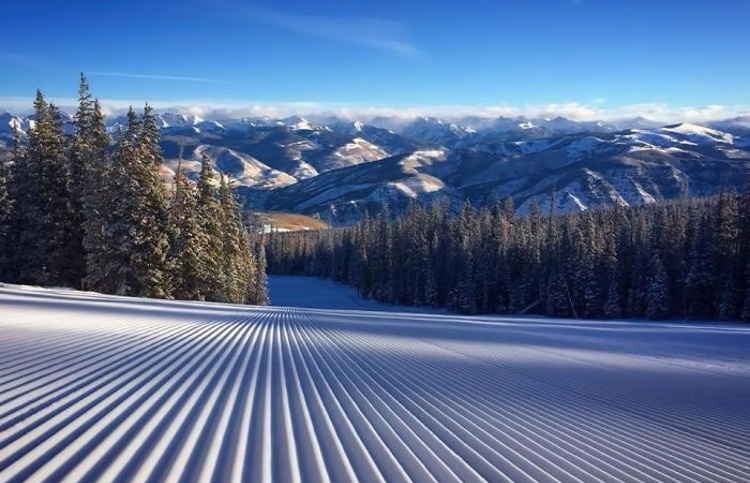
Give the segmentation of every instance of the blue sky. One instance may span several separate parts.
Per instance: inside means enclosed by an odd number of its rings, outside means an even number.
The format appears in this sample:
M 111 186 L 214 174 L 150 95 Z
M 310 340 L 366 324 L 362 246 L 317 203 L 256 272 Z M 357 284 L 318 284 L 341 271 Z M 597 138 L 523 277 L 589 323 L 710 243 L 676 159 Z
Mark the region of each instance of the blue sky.
M 40 87 L 48 97 L 64 100 L 76 96 L 77 71 L 86 71 L 95 94 L 113 107 L 148 101 L 160 106 L 281 111 L 330 110 L 338 112 L 404 113 L 559 114 L 582 118 L 646 115 L 653 117 L 713 117 L 746 112 L 750 104 L 750 62 L 748 58 L 750 3 L 743 0 L 664 0 L 462 0 L 314 1 L 257 2 L 233 0 L 165 0 L 104 2 L 29 0 L 5 4 L 0 22 L 0 60 L 6 73 L 0 77 L 0 108 L 17 108 Z

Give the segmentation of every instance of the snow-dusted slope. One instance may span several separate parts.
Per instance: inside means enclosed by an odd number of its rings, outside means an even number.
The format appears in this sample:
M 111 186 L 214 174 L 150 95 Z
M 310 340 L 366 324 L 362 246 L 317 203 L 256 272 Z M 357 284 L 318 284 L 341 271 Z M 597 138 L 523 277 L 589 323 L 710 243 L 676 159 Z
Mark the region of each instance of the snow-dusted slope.
M 618 481 L 639 482 L 692 481 L 733 482 L 750 481 L 750 363 L 747 358 L 750 330 L 747 326 L 556 321 L 530 318 L 466 317 L 412 313 L 251 307 L 120 298 L 60 291 L 41 291 L 9 287 L 0 290 L 0 476 L 2 481 L 458 481 Z

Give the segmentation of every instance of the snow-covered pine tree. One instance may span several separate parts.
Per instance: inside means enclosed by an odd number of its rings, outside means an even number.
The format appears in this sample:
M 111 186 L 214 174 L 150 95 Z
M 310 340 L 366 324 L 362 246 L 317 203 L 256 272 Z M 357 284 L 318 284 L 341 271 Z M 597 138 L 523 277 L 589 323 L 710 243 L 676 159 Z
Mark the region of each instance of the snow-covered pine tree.
M 252 295 L 254 278 L 251 249 L 243 236 L 242 227 L 237 218 L 237 209 L 230 189 L 223 174 L 220 179 L 219 198 L 220 209 L 218 212 L 222 229 L 220 264 L 220 272 L 222 276 L 222 294 L 225 300 L 234 303 L 245 303 L 253 298 Z
M 220 207 L 217 199 L 213 169 L 210 158 L 204 153 L 201 160 L 201 169 L 197 184 L 198 195 L 196 212 L 198 225 L 208 242 L 207 246 L 203 248 L 203 274 L 204 292 L 206 300 L 219 301 L 226 301 L 225 286 L 226 276 L 222 275 L 223 230 Z
M 268 297 L 267 282 L 267 265 L 265 247 L 262 239 L 258 239 L 253 243 L 255 247 L 254 254 L 255 264 L 253 267 L 251 258 L 247 266 L 252 268 L 251 271 L 253 275 L 253 297 L 246 302 L 258 305 L 266 305 L 269 301 Z
M 115 293 L 160 298 L 170 297 L 168 251 L 168 215 L 163 184 L 159 176 L 158 168 L 147 147 L 151 142 L 143 137 L 142 125 L 132 107 L 128 113 L 128 129 L 117 139 L 110 187 L 116 190 L 113 210 L 107 230 L 111 235 L 111 249 L 118 251 L 119 255 L 109 262 L 115 262 L 107 271 L 114 277 Z
M 164 162 L 160 147 L 161 137 L 159 129 L 156 123 L 156 119 L 153 112 L 153 108 L 146 102 L 141 121 L 141 145 L 145 158 L 151 162 L 159 169 Z
M 199 225 L 197 218 L 197 189 L 187 178 L 179 167 L 174 179 L 174 190 L 170 213 L 173 239 L 170 248 L 170 256 L 173 260 L 172 283 L 174 290 L 174 297 L 178 299 L 199 300 L 204 300 L 206 296 L 205 275 L 206 271 L 205 260 L 205 252 L 210 246 L 208 238 Z
M 225 177 L 221 175 L 219 194 L 220 215 L 223 237 L 221 246 L 223 251 L 221 262 L 221 269 L 224 276 L 225 284 L 226 300 L 236 303 L 249 303 L 259 305 L 265 305 L 268 301 L 266 274 L 266 266 L 265 245 L 263 240 L 254 240 L 250 238 L 243 224 L 240 210 Z
M 74 220 L 71 202 L 70 177 L 67 164 L 66 141 L 63 133 L 60 111 L 52 104 L 47 103 L 41 91 L 37 91 L 34 105 L 36 121 L 28 136 L 28 144 L 22 157 L 14 162 L 14 197 L 17 201 L 15 213 L 18 231 L 17 246 L 22 248 L 16 250 L 16 261 L 18 272 L 18 281 L 44 285 L 60 285 L 77 286 L 76 272 L 69 264 L 75 253 Z
M 117 187 L 112 186 L 111 171 L 107 149 L 111 141 L 106 130 L 100 103 L 94 99 L 92 111 L 88 114 L 89 118 L 85 123 L 86 128 L 79 131 L 81 135 L 78 155 L 83 161 L 83 185 L 81 191 L 81 204 L 83 211 L 83 221 L 82 225 L 83 237 L 82 241 L 86 259 L 86 279 L 85 284 L 89 289 L 97 291 L 107 291 L 109 273 L 105 270 L 111 263 L 107 260 L 114 254 L 110 248 L 107 229 Z
M 12 263 L 13 235 L 13 226 L 12 219 L 14 212 L 14 200 L 12 194 L 12 175 L 9 163 L 0 160 L 0 280 L 12 281 L 14 277 Z M 17 128 L 14 124 L 13 129 L 13 153 L 11 161 L 12 162 L 20 157 L 20 144 L 19 133 Z
M 83 241 L 84 237 L 84 226 L 85 218 L 83 205 L 84 191 L 88 187 L 87 173 L 92 169 L 88 166 L 91 150 L 89 140 L 92 127 L 94 103 L 87 81 L 83 73 L 80 73 L 78 109 L 74 117 L 74 126 L 75 130 L 71 141 L 68 159 L 71 179 L 70 185 L 71 195 L 71 205 L 73 221 L 73 236 L 75 240 L 75 251 L 70 262 L 76 273 L 76 277 L 80 280 L 79 285 L 83 286 L 86 273 L 86 259 Z
M 381 215 L 374 223 L 365 217 L 362 222 L 352 227 L 316 232 L 271 235 L 267 244 L 272 273 L 292 273 L 339 278 L 341 274 L 365 296 L 371 292 L 376 300 L 405 304 L 420 304 L 419 285 L 426 303 L 459 311 L 546 313 L 550 315 L 618 318 L 688 316 L 706 318 L 724 317 L 720 306 L 728 284 L 719 281 L 732 272 L 740 291 L 725 295 L 727 306 L 737 306 L 743 293 L 746 307 L 741 316 L 750 318 L 750 214 L 750 193 L 744 197 L 741 209 L 737 209 L 737 195 L 729 193 L 723 198 L 684 199 L 637 207 L 619 206 L 543 218 L 532 203 L 530 215 L 515 217 L 509 208 L 477 211 L 466 205 L 457 216 L 451 215 L 446 204 L 434 204 L 422 222 L 419 209 L 412 208 L 395 221 Z M 427 262 L 419 264 L 425 242 Z M 722 257 L 733 270 L 720 269 Z
M 72 138 L 69 158 L 73 214 L 75 222 L 76 255 L 73 262 L 83 285 L 96 291 L 100 285 L 99 280 L 107 275 L 102 273 L 98 278 L 96 272 L 101 263 L 102 252 L 106 249 L 102 240 L 104 227 L 104 214 L 108 209 L 106 194 L 107 149 L 110 141 L 106 131 L 100 105 L 93 97 L 84 74 L 81 72 L 79 86 L 79 104 L 74 119 L 75 131 Z

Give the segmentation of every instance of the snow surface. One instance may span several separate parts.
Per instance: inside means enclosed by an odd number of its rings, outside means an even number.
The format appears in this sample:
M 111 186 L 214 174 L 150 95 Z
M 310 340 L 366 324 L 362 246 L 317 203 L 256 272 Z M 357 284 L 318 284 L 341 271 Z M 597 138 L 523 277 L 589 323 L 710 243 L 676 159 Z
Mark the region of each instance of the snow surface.
M 750 481 L 750 326 L 719 324 L 575 321 L 525 317 L 469 317 L 402 310 L 356 299 L 351 289 L 318 279 L 270 278 L 271 296 L 278 303 L 325 308 L 253 307 L 112 297 L 89 293 L 10 286 L 0 287 L 0 481 L 422 481 L 608 481 L 637 482 L 696 481 L 729 482 Z

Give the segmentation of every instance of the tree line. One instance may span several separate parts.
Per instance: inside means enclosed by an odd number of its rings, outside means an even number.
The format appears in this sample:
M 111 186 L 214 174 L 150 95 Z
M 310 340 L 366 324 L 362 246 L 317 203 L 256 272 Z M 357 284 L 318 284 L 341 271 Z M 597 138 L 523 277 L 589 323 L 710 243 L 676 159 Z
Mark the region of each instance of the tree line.
M 545 214 L 535 205 L 527 216 L 515 216 L 512 198 L 478 210 L 467 203 L 454 215 L 444 202 L 425 207 L 415 204 L 394 222 L 386 207 L 375 219 L 367 217 L 352 227 L 315 232 L 274 234 L 267 239 L 269 273 L 315 275 L 354 285 L 362 296 L 391 304 L 441 307 L 462 313 L 538 314 L 561 317 L 604 318 L 635 318 L 750 319 L 750 193 L 725 192 L 710 198 L 683 199 L 635 207 L 618 206 L 567 214 Z
M 92 95 L 83 73 L 80 80 L 78 110 L 73 118 L 73 135 L 66 135 L 60 110 L 38 91 L 34 103 L 34 122 L 24 142 L 15 128 L 11 163 L 0 163 L 0 280 L 13 283 L 73 287 L 120 295 L 262 304 L 267 301 L 264 247 L 260 240 L 245 231 L 240 209 L 225 178 L 221 176 L 217 187 L 210 159 L 203 155 L 199 179 L 194 184 L 179 168 L 171 185 L 163 181 L 160 174 L 164 161 L 161 154 L 159 130 L 151 107 L 147 104 L 140 116 L 131 108 L 127 115 L 127 126 L 110 138 L 100 104 Z

